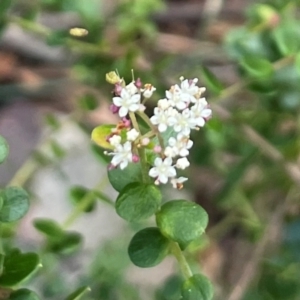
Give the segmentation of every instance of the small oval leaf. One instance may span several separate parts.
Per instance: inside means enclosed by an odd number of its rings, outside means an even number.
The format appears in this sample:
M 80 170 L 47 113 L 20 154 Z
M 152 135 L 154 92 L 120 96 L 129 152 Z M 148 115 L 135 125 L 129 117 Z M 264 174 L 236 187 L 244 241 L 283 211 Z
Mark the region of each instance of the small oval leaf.
M 17 284 L 26 278 L 38 267 L 40 262 L 39 257 L 36 253 L 22 253 L 17 249 L 13 249 L 10 253 L 6 255 L 4 259 L 3 272 L 0 277 L 0 286 L 13 286 Z
M 195 203 L 184 200 L 173 200 L 166 203 L 162 206 L 160 211 L 156 214 L 156 221 L 158 226 L 163 234 L 167 237 L 179 243 L 180 247 L 184 249 L 187 245 L 201 236 L 205 230 L 208 223 L 208 216 L 204 209 L 199 205 Z
M 130 222 L 137 222 L 146 219 L 154 214 L 158 209 L 160 205 L 162 196 L 160 192 L 156 186 L 151 184 L 145 184 L 136 182 L 128 185 L 121 191 L 116 201 L 116 210 L 119 215 L 126 220 Z
M 112 132 L 111 130 L 117 126 L 114 125 L 102 125 L 93 129 L 92 134 L 91 136 L 93 141 L 98 145 L 103 148 L 109 149 L 113 149 L 113 148 L 108 141 L 107 143 L 107 138 Z
M 208 279 L 208 278 L 201 274 L 195 274 L 184 282 L 182 286 L 181 294 L 183 300 L 211 300 L 213 297 L 213 287 L 211 283 Z
M 9 300 L 40 300 L 40 299 L 36 293 L 28 289 L 24 288 L 11 292 L 13 293 L 10 294 Z
M 0 163 L 4 162 L 4 161 L 8 155 L 9 151 L 9 147 L 5 138 L 0 135 Z
M 169 251 L 169 240 L 160 233 L 159 228 L 153 227 L 151 228 L 146 228 L 136 233 L 132 239 L 129 245 L 128 251 L 131 261 L 137 266 L 143 268 L 151 267 L 155 266 L 161 262 L 165 258 Z
M 243 57 L 245 58 L 241 59 L 240 64 L 247 72 L 251 77 L 258 78 L 262 78 L 271 77 L 274 71 L 272 63 L 265 59 L 256 57 Z
M 126 186 L 130 183 L 137 182 L 142 182 L 142 174 L 141 165 L 137 163 L 129 163 L 127 167 L 123 170 L 119 168 L 111 169 L 113 170 L 108 170 L 108 177 L 111 184 L 114 188 L 115 190 L 119 192 L 123 190 L 125 186 Z
M 0 192 L 0 197 L 1 197 L 3 201 L 3 205 L 0 212 L 0 221 L 3 222 L 13 222 L 18 220 L 24 216 L 27 212 L 29 208 L 29 198 L 27 193 L 22 188 L 16 187 L 9 187 L 7 188 L 6 188 Z
M 58 238 L 64 235 L 64 231 L 63 230 L 58 223 L 53 220 L 44 218 L 45 219 L 35 219 L 33 223 L 34 227 L 39 231 L 46 235 L 46 236 Z

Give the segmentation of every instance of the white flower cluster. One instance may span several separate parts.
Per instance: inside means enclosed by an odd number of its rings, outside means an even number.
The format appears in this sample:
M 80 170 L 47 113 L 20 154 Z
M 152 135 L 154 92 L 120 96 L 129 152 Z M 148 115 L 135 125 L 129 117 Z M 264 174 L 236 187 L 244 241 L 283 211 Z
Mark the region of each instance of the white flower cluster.
M 166 93 L 166 98 L 159 100 L 154 110 L 154 114 L 149 121 L 153 127 L 157 127 L 158 134 L 163 134 L 171 126 L 177 135 L 169 138 L 167 145 L 154 145 L 150 146 L 150 140 L 147 135 L 145 138 L 140 132 L 139 128 L 132 128 L 130 120 L 125 118 L 128 114 L 137 112 L 144 114 L 145 107 L 143 103 L 150 97 L 156 89 L 150 84 L 145 84 L 143 89 L 140 80 L 135 81 L 125 86 L 120 82 L 115 83 L 113 102 L 111 109 L 114 113 L 118 113 L 122 120 L 107 138 L 107 140 L 114 150 L 107 154 L 113 156 L 110 167 L 114 168 L 118 166 L 122 169 L 126 168 L 129 162 L 139 162 L 138 149 L 141 147 L 152 147 L 152 151 L 158 154 L 153 164 L 149 171 L 149 176 L 155 178 L 155 184 L 166 184 L 169 180 L 174 188 L 180 188 L 187 178 L 183 177 L 177 177 L 177 169 L 183 170 L 190 165 L 187 157 L 194 142 L 190 140 L 190 134 L 192 129 L 198 129 L 204 126 L 206 122 L 211 116 L 212 112 L 208 105 L 206 99 L 201 96 L 205 89 L 197 86 L 198 78 L 190 80 L 181 78 L 181 84 L 172 86 Z M 122 130 L 127 133 L 122 135 Z M 152 135 L 157 134 L 156 130 Z M 145 114 L 144 117 L 148 118 Z
M 192 129 L 197 129 L 204 126 L 207 120 L 211 117 L 212 113 L 205 98 L 201 97 L 205 89 L 197 86 L 198 79 L 189 80 L 181 78 L 181 84 L 172 86 L 166 93 L 166 98 L 158 101 L 158 105 L 154 110 L 154 114 L 150 119 L 151 123 L 157 126 L 160 133 L 165 132 L 171 126 L 177 134 L 176 138 L 170 137 L 167 145 L 164 150 L 164 159 L 157 157 L 154 163 L 154 167 L 149 170 L 149 176 L 156 178 L 156 184 L 163 183 L 168 183 L 169 177 L 174 188 L 179 187 L 188 179 L 184 177 L 175 178 L 177 174 L 176 169 L 184 169 L 190 165 L 187 158 L 189 151 L 193 144 L 189 137 L 190 133 Z

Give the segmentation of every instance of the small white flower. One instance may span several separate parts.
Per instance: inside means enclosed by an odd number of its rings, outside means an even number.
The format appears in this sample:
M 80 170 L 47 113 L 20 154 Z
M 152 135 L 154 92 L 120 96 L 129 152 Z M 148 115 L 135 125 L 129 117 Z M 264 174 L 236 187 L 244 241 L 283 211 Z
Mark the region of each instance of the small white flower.
M 120 97 L 113 97 L 113 103 L 118 107 L 120 107 L 119 112 L 119 116 L 121 117 L 125 117 L 128 113 L 129 111 L 134 112 L 138 110 L 139 109 L 140 99 L 140 94 L 136 94 L 132 95 L 125 89 L 123 88 L 121 92 Z
M 190 166 L 190 164 L 187 158 L 185 157 L 178 159 L 176 163 L 176 167 L 179 169 L 185 170 L 184 169 Z
M 168 142 L 169 146 L 166 147 L 164 154 L 167 156 L 174 157 L 178 155 L 183 157 L 189 155 L 189 150 L 192 146 L 193 145 L 193 141 L 188 138 L 190 137 L 183 136 L 185 135 L 179 133 L 176 138 L 173 137 L 169 138 Z
M 121 136 L 117 135 L 114 135 L 110 138 L 109 139 L 110 146 L 111 145 L 114 147 L 118 146 L 121 142 Z
M 145 86 L 143 87 L 146 87 L 142 90 L 143 92 L 143 96 L 146 98 L 150 98 L 152 95 L 155 90 L 156 92 L 156 88 L 150 84 L 145 84 Z
M 205 125 L 206 119 L 207 119 L 212 116 L 212 111 L 209 107 L 208 109 L 208 104 L 205 98 L 200 98 L 191 108 L 191 113 L 192 117 L 195 121 L 197 125 L 197 126 L 202 127 Z
M 164 110 L 168 109 L 171 105 L 170 101 L 166 99 L 160 99 L 157 104 L 157 106 L 163 110 Z
M 126 90 L 128 91 L 130 95 L 133 95 L 137 93 L 138 92 L 138 88 L 136 86 L 134 82 L 132 82 L 126 86 Z
M 151 117 L 150 120 L 153 125 L 157 125 L 158 127 L 159 132 L 163 132 L 166 131 L 168 126 L 172 126 L 173 125 L 175 121 L 175 117 L 178 113 L 176 110 L 171 107 L 170 106 L 167 110 L 163 110 L 158 107 L 157 106 L 154 110 L 154 116 Z
M 182 188 L 183 184 L 183 182 L 187 181 L 189 179 L 185 177 L 180 177 L 178 178 L 173 178 L 171 179 L 171 183 L 173 187 L 174 188 L 178 189 Z
M 197 125 L 195 117 L 192 115 L 189 109 L 186 109 L 179 113 L 172 119 L 175 133 L 176 132 L 179 132 L 186 136 L 188 136 L 190 133 L 191 129 L 196 129 L 196 125 Z
M 199 87 L 197 86 L 196 85 L 198 81 L 198 79 L 196 78 L 192 80 L 187 80 L 189 79 L 182 80 L 181 85 L 182 99 L 189 103 L 191 102 L 195 102 L 196 100 L 195 95 L 199 94 L 198 93 Z
M 134 128 L 132 129 L 127 132 L 127 140 L 130 141 L 135 141 L 139 135 L 139 132 Z
M 168 182 L 168 178 L 172 177 L 171 178 L 176 176 L 176 171 L 174 167 L 173 165 L 172 167 L 172 159 L 169 157 L 168 157 L 163 160 L 159 157 L 155 159 L 154 163 L 154 167 L 149 170 L 149 176 L 156 178 L 157 178 L 157 182 L 160 183 L 166 184 Z
M 177 108 L 177 109 L 181 110 L 185 109 L 188 105 L 187 100 L 187 98 L 184 98 L 181 90 L 179 86 L 177 85 L 173 86 L 172 86 L 169 91 L 166 91 L 166 96 L 172 106 Z
M 113 156 L 111 163 L 112 165 L 116 167 L 116 166 L 120 165 L 120 169 L 122 169 L 126 168 L 129 162 L 132 162 L 133 155 L 132 154 L 132 147 L 131 142 L 127 141 L 122 146 L 121 144 L 117 145 L 113 153 L 110 153 L 108 154 Z

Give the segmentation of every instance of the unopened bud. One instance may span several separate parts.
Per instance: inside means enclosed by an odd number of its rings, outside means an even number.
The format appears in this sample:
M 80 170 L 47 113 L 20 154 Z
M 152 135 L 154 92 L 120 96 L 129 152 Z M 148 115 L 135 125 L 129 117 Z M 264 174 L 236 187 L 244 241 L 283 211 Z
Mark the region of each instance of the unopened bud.
M 140 160 L 139 156 L 135 154 L 134 154 L 132 158 L 132 162 L 134 163 L 138 163 Z
M 157 145 L 153 148 L 153 151 L 156 153 L 160 153 L 162 150 L 161 146 Z
M 131 127 L 131 121 L 130 120 L 126 118 L 122 118 L 122 121 L 124 125 L 124 127 L 129 128 Z
M 147 146 L 150 142 L 150 139 L 148 138 L 143 138 L 141 142 L 143 146 Z
M 136 78 L 138 79 L 135 81 L 135 85 L 139 90 L 142 86 L 142 82 L 140 78 Z
M 111 104 L 110 107 L 110 109 L 113 114 L 117 114 L 119 110 L 119 106 L 118 108 L 115 104 Z

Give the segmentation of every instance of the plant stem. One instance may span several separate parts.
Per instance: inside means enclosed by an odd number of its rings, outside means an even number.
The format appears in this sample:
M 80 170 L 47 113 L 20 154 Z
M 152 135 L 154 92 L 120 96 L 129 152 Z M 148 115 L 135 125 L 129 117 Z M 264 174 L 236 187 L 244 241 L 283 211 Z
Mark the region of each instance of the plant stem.
M 171 251 L 173 255 L 174 255 L 178 262 L 180 267 L 183 274 L 187 279 L 193 276 L 193 274 L 188 263 L 187 263 L 186 259 L 181 250 L 178 244 L 179 243 L 173 242 L 171 244 Z
M 138 112 L 138 114 L 147 124 L 153 132 L 154 132 L 158 139 L 160 145 L 163 150 L 164 148 L 164 142 L 159 132 L 158 132 L 157 128 L 154 127 L 152 123 L 151 123 L 149 118 L 146 114 L 142 112 Z
M 62 226 L 65 230 L 67 228 L 72 224 L 73 224 L 76 219 L 80 216 L 89 205 L 91 205 L 95 197 L 98 197 L 106 203 L 111 204 L 109 205 L 114 206 L 114 204 L 109 198 L 105 197 L 103 197 L 104 194 L 98 192 L 99 189 L 100 191 L 104 188 L 108 181 L 107 182 L 107 177 L 103 177 L 101 181 L 96 185 L 94 189 L 87 193 L 81 200 L 81 201 L 75 208 L 67 218 L 64 222 Z M 102 197 L 98 196 L 102 194 Z
M 137 147 L 140 160 L 142 170 L 142 174 L 143 180 L 145 183 L 149 182 L 148 170 L 146 158 L 145 151 L 143 147 Z M 141 134 L 141 130 L 140 129 L 135 115 L 133 112 L 129 112 L 129 115 L 132 122 L 134 128 Z

